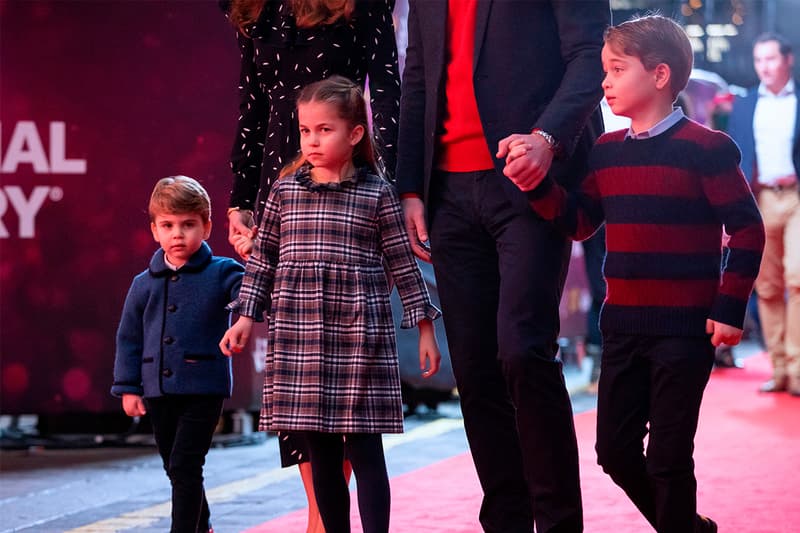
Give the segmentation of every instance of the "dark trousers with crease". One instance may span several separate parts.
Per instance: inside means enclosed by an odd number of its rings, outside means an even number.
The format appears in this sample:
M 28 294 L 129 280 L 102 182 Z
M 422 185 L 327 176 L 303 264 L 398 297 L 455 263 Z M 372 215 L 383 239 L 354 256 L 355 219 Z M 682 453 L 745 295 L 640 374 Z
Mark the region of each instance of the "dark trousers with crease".
M 514 185 L 493 170 L 462 173 L 439 172 L 433 179 L 428 206 L 432 257 L 456 382 L 458 386 L 467 437 L 484 496 L 479 517 L 485 532 L 532 532 L 534 521 L 538 532 L 582 532 L 582 508 L 579 481 L 577 446 L 571 406 L 560 363 L 556 358 L 560 300 L 570 253 L 570 243 L 531 211 L 518 191 L 506 189 Z
M 604 347 L 598 393 L 597 439 L 596 449 L 598 462 L 617 485 L 621 487 L 643 515 L 659 533 L 692 533 L 697 525 L 696 502 L 696 482 L 693 457 L 694 443 L 703 393 L 709 378 L 714 358 L 714 349 L 708 337 L 664 337 L 616 334 L 604 332 Z M 646 454 L 643 442 L 649 432 Z
M 145 399 L 147 411 L 150 416 L 157 447 L 165 470 L 170 480 L 172 488 L 172 518 L 171 533 L 203 533 L 208 531 L 210 514 L 203 486 L 203 467 L 222 408 L 224 399 L 220 396 L 198 395 L 171 395 Z

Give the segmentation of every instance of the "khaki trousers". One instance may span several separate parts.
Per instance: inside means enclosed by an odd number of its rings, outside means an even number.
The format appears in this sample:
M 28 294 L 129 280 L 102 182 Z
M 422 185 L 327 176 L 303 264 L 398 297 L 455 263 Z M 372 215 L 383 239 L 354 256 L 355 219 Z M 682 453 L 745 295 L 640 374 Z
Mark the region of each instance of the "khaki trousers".
M 773 364 L 773 379 L 780 384 L 788 383 L 793 388 L 800 388 L 800 197 L 797 186 L 779 191 L 764 189 L 759 192 L 758 201 L 766 231 L 766 242 L 759 275 L 756 282 L 763 336 Z

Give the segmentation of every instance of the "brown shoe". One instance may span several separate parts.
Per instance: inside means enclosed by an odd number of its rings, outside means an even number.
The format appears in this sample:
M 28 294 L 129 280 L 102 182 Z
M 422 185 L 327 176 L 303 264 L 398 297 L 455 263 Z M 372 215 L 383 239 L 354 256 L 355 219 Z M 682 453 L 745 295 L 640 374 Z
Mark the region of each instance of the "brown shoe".
M 788 388 L 786 380 L 776 380 L 772 379 L 765 382 L 760 386 L 759 391 L 765 393 L 785 392 Z

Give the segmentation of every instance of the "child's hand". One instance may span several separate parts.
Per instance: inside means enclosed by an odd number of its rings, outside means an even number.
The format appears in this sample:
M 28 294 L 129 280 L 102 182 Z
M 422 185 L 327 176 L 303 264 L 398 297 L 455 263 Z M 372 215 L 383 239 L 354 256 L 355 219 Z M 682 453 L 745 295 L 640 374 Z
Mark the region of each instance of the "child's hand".
M 235 353 L 241 352 L 247 343 L 252 329 L 253 319 L 248 317 L 240 316 L 236 323 L 227 330 L 219 344 L 222 353 L 227 356 L 231 356 Z
M 233 245 L 233 237 L 240 234 L 245 235 L 249 235 L 255 225 L 252 211 L 241 209 L 230 210 L 228 214 L 229 230 L 229 242 Z
M 253 242 L 252 238 L 247 235 L 238 234 L 231 237 L 230 241 L 233 246 L 235 250 L 240 256 L 243 260 L 247 261 L 252 251 L 253 246 Z
M 530 191 L 536 188 L 545 177 L 550 168 L 554 155 L 550 145 L 540 135 L 534 134 L 523 135 L 519 134 L 513 134 L 499 141 L 496 157 L 501 158 L 506 158 L 506 163 L 503 172 L 521 191 Z
M 135 394 L 123 394 L 122 399 L 122 404 L 124 412 L 131 417 L 142 416 L 146 414 L 146 409 L 142 397 Z
M 507 154 L 505 158 L 506 166 L 515 160 L 527 154 L 533 147 L 524 140 L 523 137 L 513 139 L 506 147 Z
M 706 332 L 712 335 L 711 342 L 715 347 L 724 344 L 731 346 L 737 345 L 742 338 L 743 330 L 738 328 L 709 319 L 706 320 Z
M 432 321 L 425 319 L 418 324 L 420 335 L 419 343 L 420 367 L 422 371 L 422 376 L 426 378 L 431 377 L 439 371 L 441 362 L 441 356 L 435 335 L 435 331 Z

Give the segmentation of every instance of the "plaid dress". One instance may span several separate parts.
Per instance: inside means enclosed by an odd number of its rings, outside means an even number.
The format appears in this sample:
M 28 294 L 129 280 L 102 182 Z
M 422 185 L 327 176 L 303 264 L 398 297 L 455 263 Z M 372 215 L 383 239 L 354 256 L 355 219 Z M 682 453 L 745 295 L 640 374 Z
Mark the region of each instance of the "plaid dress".
M 401 327 L 412 328 L 423 318 L 436 319 L 440 314 L 431 302 L 409 244 L 397 195 L 391 184 L 361 168 L 352 179 L 341 183 L 318 184 L 312 181 L 307 166 L 274 183 L 266 203 L 256 243 L 247 266 L 239 297 L 231 307 L 243 316 L 255 317 L 266 311 L 269 315 L 269 340 L 259 429 L 271 431 L 313 431 L 335 433 L 398 433 L 403 431 L 399 371 L 389 293 L 388 272 L 397 288 L 404 307 Z

